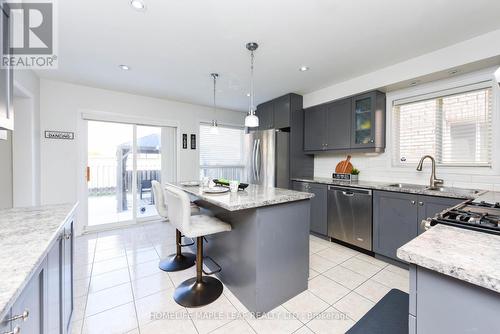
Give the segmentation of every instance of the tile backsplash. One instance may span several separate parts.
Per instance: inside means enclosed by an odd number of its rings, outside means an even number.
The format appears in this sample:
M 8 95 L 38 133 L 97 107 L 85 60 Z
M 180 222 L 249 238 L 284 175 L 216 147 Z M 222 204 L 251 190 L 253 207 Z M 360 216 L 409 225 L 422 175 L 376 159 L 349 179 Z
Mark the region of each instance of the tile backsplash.
M 360 170 L 359 180 L 401 183 L 405 183 L 428 184 L 431 172 L 431 165 L 429 160 L 426 160 L 422 172 L 416 171 L 415 167 L 410 167 L 400 168 L 391 166 L 391 160 L 390 156 L 387 152 L 378 155 L 352 154 L 351 163 Z M 453 168 L 437 166 L 436 173 L 438 178 L 444 179 L 444 185 L 450 187 L 481 189 L 495 191 L 500 191 L 500 175 L 495 175 L 491 168 L 482 167 L 470 168 L 461 168 L 457 167 Z M 346 154 L 323 154 L 315 156 L 315 161 L 314 173 L 315 177 L 331 177 L 337 163 L 345 159 Z

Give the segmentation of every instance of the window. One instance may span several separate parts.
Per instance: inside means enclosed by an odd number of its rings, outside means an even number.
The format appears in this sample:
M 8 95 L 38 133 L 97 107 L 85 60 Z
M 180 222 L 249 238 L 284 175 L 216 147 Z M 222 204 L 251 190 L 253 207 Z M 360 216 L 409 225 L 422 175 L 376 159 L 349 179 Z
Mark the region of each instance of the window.
M 243 180 L 243 140 L 244 130 L 239 128 L 219 126 L 218 134 L 210 133 L 211 125 L 203 124 L 200 127 L 200 178 L 207 176 L 213 178 L 223 178 L 233 180 Z
M 446 166 L 491 166 L 492 136 L 492 91 L 491 86 L 479 88 L 480 84 L 464 88 L 434 94 L 423 97 L 394 101 L 393 118 L 394 149 L 393 164 L 398 166 L 418 163 L 421 157 L 427 154 L 434 156 L 438 164 Z

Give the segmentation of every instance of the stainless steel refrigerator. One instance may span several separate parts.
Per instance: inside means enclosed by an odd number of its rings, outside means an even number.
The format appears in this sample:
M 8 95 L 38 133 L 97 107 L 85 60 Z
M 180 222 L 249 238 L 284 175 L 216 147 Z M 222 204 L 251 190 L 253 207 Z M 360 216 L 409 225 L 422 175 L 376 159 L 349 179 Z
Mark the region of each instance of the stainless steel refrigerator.
M 289 161 L 289 133 L 278 130 L 270 129 L 272 130 L 264 130 L 254 131 L 244 135 L 245 174 L 248 183 L 262 185 L 268 187 L 272 187 L 289 188 L 289 170 L 290 166 Z

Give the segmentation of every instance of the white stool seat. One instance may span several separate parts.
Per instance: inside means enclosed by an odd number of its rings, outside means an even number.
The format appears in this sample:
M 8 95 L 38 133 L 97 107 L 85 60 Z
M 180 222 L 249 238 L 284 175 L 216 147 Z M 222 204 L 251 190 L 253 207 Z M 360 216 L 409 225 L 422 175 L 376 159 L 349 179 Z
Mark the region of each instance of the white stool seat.
M 184 235 L 190 238 L 198 237 L 217 233 L 231 231 L 231 225 L 215 217 L 203 214 L 193 216 L 190 214 L 191 210 L 189 196 L 182 190 L 168 185 L 165 190 L 165 195 L 169 210 L 169 218 L 171 223 Z
M 190 227 L 183 232 L 186 237 L 193 238 L 223 232 L 231 231 L 231 225 L 230 225 L 215 217 L 207 215 L 202 214 L 190 217 L 191 223 Z

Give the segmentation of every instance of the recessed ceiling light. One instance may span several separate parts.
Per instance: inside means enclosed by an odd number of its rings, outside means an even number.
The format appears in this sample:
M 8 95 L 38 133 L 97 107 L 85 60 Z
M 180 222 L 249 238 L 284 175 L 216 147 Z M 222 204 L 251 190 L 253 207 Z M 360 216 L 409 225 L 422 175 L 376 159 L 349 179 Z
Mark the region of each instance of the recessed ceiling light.
M 118 66 L 123 70 L 127 71 L 131 69 L 130 68 L 128 65 L 122 64 Z
M 447 73 L 450 75 L 454 75 L 460 72 L 460 70 L 458 69 L 455 69 L 451 70 Z
M 133 8 L 139 11 L 144 11 L 146 10 L 146 6 L 143 0 L 131 0 L 131 2 L 130 3 Z
M 410 81 L 409 86 L 415 86 L 419 83 L 421 82 L 418 80 L 416 80 L 411 82 Z
M 250 93 L 246 93 L 246 96 L 249 97 L 250 97 Z
M 307 66 L 302 66 L 298 69 L 302 72 L 304 72 L 309 70 L 310 68 Z

